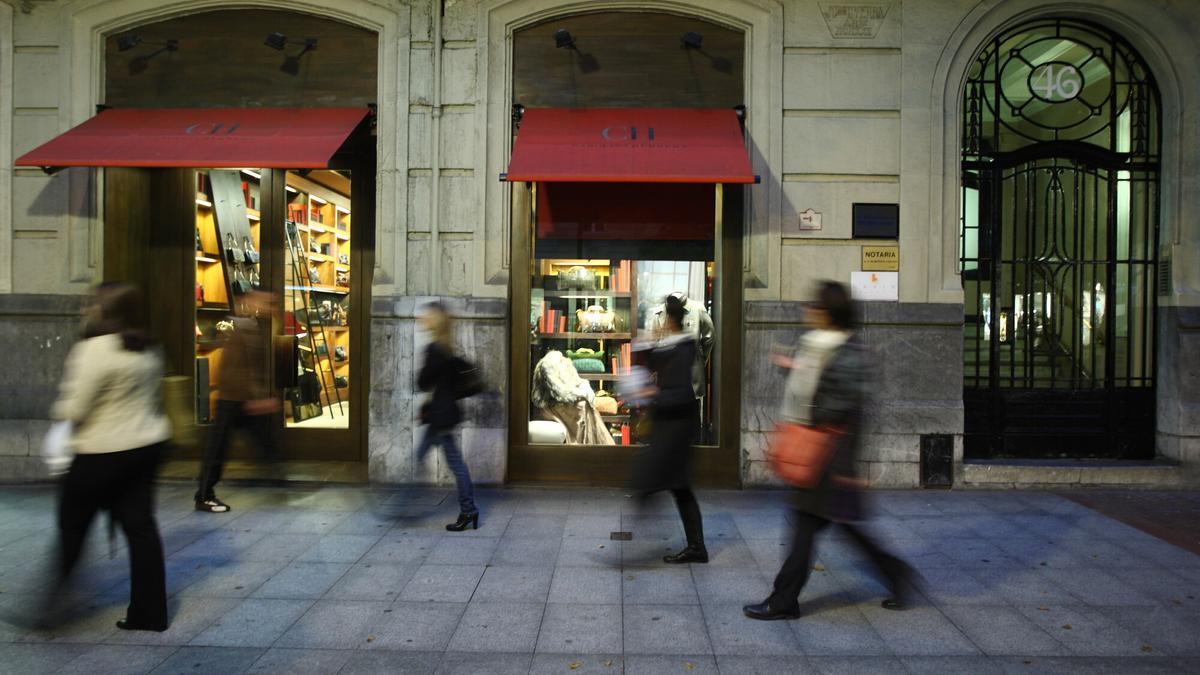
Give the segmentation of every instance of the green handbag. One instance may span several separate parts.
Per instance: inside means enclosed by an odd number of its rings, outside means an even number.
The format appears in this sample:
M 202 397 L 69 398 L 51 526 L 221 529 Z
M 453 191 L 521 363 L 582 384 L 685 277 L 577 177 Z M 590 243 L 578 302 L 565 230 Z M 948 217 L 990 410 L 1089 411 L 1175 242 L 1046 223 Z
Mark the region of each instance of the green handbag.
M 566 350 L 566 356 L 573 361 L 580 359 L 604 359 L 604 351 L 599 351 L 586 348 L 582 348 L 577 350 Z

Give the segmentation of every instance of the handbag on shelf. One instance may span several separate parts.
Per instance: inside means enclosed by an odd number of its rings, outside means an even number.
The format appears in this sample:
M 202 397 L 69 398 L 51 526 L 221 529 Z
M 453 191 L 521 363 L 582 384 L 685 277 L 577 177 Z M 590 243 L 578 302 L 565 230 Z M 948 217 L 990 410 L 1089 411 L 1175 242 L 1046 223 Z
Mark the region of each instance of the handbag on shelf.
M 309 264 L 308 270 L 309 283 L 313 284 L 320 284 L 321 280 L 319 272 L 315 266 Z
M 197 251 L 203 252 L 202 242 L 201 240 L 201 236 L 198 226 L 195 230 L 195 247 Z
M 229 263 L 234 264 L 245 262 L 245 255 L 243 250 L 238 247 L 232 233 L 226 233 L 226 256 Z
M 309 241 L 309 248 L 311 253 L 321 254 L 321 246 L 315 239 L 310 236 Z
M 564 272 L 558 275 L 558 279 L 559 287 L 564 290 L 569 290 L 573 289 L 582 290 L 594 290 L 596 286 L 596 278 L 594 272 L 583 266 L 576 265 L 571 267 Z
M 349 388 L 348 378 L 346 376 L 338 375 L 334 377 L 334 383 L 336 388 L 340 389 Z
M 233 277 L 231 284 L 234 294 L 241 295 L 249 292 L 252 288 L 251 283 L 242 274 L 237 265 L 232 265 L 234 279 Z
M 578 332 L 593 333 L 616 332 L 616 316 L 614 312 L 597 305 L 592 305 L 584 309 L 576 310 L 577 323 L 576 328 Z
M 248 262 L 252 264 L 258 264 L 260 261 L 260 254 L 255 248 L 249 236 L 243 236 L 243 248 L 244 254 Z
M 833 430 L 792 423 L 777 423 L 774 431 L 769 438 L 768 458 L 770 465 L 774 472 L 791 485 L 803 488 L 812 488 L 818 484 L 832 456 L 839 434 Z
M 599 414 L 606 415 L 617 415 L 619 406 L 618 403 L 607 391 L 601 390 L 596 393 L 593 404 Z
M 334 359 L 339 362 L 347 360 L 346 352 L 343 346 L 337 345 L 334 350 Z
M 340 254 L 338 257 L 338 262 L 343 265 L 349 265 L 349 256 L 346 254 Z
M 328 352 L 327 345 L 323 343 L 316 345 L 316 354 L 319 356 L 327 356 Z
M 336 285 L 341 286 L 348 286 L 350 282 L 349 275 L 348 271 L 340 270 L 336 270 Z
M 604 359 L 604 351 L 600 350 L 594 350 L 585 348 L 574 350 L 567 350 L 565 353 L 567 357 L 573 361 L 581 359 Z
M 195 301 L 197 305 L 203 305 L 205 301 L 205 290 L 203 284 L 197 283 L 195 286 Z
M 605 367 L 602 360 L 593 358 L 580 358 L 572 361 L 577 373 L 600 374 L 605 372 Z

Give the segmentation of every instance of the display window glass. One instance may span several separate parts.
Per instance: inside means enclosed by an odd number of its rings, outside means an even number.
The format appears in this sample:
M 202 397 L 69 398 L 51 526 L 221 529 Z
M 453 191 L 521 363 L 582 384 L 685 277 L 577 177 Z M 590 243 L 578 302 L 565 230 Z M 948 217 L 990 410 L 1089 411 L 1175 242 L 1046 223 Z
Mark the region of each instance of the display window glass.
M 272 391 L 271 383 L 265 381 L 269 361 L 275 368 L 275 382 L 282 384 L 283 418 L 285 427 L 348 429 L 351 382 L 351 208 L 349 171 L 286 172 L 284 219 L 268 225 L 262 221 L 262 170 L 245 169 L 196 171 L 196 207 L 195 353 L 196 423 L 209 425 L 215 417 L 217 400 L 247 386 L 251 391 Z M 283 243 L 282 251 L 275 249 L 277 269 L 282 266 L 282 281 L 268 279 L 263 234 L 264 227 L 279 227 L 266 241 Z M 242 301 L 254 289 L 272 290 L 273 312 L 252 312 Z M 237 354 L 230 349 L 238 332 L 254 333 L 251 340 L 237 340 Z M 263 378 L 264 382 L 245 382 L 251 372 Z M 246 359 L 261 361 L 256 368 L 241 363 Z
M 649 410 L 622 396 L 619 380 L 642 361 L 664 331 L 664 301 L 672 293 L 685 300 L 684 332 L 699 342 L 692 380 L 701 411 L 697 444 L 716 443 L 717 427 L 714 350 L 718 336 L 714 253 L 716 187 L 712 185 L 665 185 L 572 183 L 539 183 L 533 187 L 533 242 L 529 307 L 529 444 L 534 445 L 566 444 L 595 446 L 634 445 L 646 443 L 650 427 Z

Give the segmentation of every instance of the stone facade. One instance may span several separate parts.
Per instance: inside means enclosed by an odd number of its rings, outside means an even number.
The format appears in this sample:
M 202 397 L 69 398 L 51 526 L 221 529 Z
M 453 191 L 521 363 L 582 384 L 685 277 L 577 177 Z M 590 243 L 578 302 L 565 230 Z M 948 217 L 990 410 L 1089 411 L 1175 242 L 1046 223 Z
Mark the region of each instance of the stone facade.
M 850 205 L 855 202 L 900 203 L 900 302 L 866 307 L 866 338 L 879 359 L 878 390 L 864 460 L 881 485 L 908 487 L 918 484 L 918 441 L 923 433 L 961 434 L 961 286 L 957 273 L 960 87 L 976 50 L 990 35 L 1027 19 L 1055 15 L 1087 19 L 1117 29 L 1141 52 L 1153 70 L 1163 98 L 1162 255 L 1174 270 L 1169 294 L 1160 298 L 1159 454 L 1192 466 L 1200 464 L 1200 396 L 1195 389 L 1200 356 L 1195 308 L 1200 307 L 1200 156 L 1180 150 L 1200 146 L 1200 62 L 1168 56 L 1190 52 L 1200 25 L 1200 6 L 1186 0 L 1098 0 L 1084 4 L 1035 0 L 666 0 L 570 2 L 559 0 L 267 0 L 254 6 L 315 14 L 378 32 L 379 185 L 371 330 L 373 363 L 368 436 L 370 476 L 381 483 L 446 481 L 442 467 L 414 463 L 413 366 L 422 349 L 413 310 L 427 296 L 451 297 L 465 349 L 486 364 L 502 392 L 476 405 L 477 421 L 462 431 L 468 455 L 482 481 L 502 482 L 506 465 L 508 230 L 508 189 L 495 180 L 508 159 L 510 34 L 521 27 L 583 11 L 663 11 L 688 14 L 746 32 L 745 86 L 751 158 L 764 183 L 751 189 L 745 243 L 745 377 L 743 381 L 743 482 L 768 483 L 760 453 L 777 382 L 753 356 L 795 329 L 798 302 L 819 277 L 844 278 L 857 267 L 860 241 L 850 241 Z M 11 159 L 91 116 L 104 91 L 99 37 L 171 16 L 233 6 L 221 0 L 44 0 L 0 5 L 0 294 L 0 342 L 8 367 L 0 378 L 0 478 L 27 476 L 54 382 L 73 329 L 77 297 L 102 274 L 99 174 L 73 169 L 49 177 L 33 169 L 12 169 Z M 800 231 L 799 213 L 810 208 L 822 214 L 822 231 Z

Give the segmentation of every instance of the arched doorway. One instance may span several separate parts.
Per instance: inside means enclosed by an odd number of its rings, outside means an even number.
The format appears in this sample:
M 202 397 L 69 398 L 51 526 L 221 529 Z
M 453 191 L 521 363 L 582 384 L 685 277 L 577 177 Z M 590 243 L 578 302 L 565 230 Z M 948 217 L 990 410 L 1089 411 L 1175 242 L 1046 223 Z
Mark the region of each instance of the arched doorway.
M 1157 84 L 1142 58 L 1115 32 L 1090 23 L 1068 19 L 1040 19 L 1020 25 L 990 39 L 970 67 L 963 96 L 962 193 L 960 263 L 965 295 L 964 354 L 965 455 L 969 458 L 1007 457 L 1140 458 L 1153 456 L 1155 419 L 1156 276 L 1159 222 L 1160 105 Z

